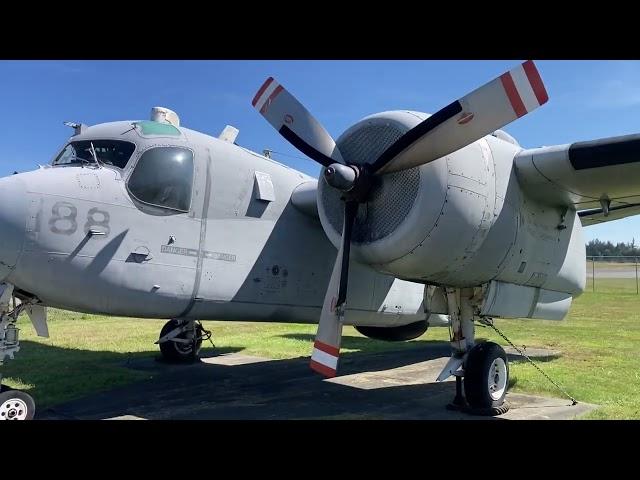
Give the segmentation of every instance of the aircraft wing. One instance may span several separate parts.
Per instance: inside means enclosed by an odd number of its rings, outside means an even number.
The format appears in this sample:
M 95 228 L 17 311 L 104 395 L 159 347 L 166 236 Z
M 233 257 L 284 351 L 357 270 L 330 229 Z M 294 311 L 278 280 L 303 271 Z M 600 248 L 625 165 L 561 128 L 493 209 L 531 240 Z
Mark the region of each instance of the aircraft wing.
M 640 214 L 640 204 L 636 204 L 632 205 L 623 205 L 611 207 L 607 216 L 605 214 L 603 209 L 596 209 L 580 211 L 579 214 L 583 226 L 588 226 L 606 222 L 608 221 L 617 220 L 635 215 Z
M 640 134 L 620 136 L 564 145 L 523 150 L 515 158 L 516 173 L 523 189 L 531 196 L 549 205 L 572 208 L 578 210 L 584 226 L 620 219 L 640 213 Z
M 640 214 L 640 133 L 571 144 L 523 150 L 515 158 L 516 173 L 523 188 L 528 194 L 546 204 L 554 206 L 572 208 L 578 210 L 583 226 L 588 226 Z M 316 199 L 317 181 L 313 180 L 303 182 L 294 190 L 291 200 L 295 207 L 312 218 L 318 218 Z

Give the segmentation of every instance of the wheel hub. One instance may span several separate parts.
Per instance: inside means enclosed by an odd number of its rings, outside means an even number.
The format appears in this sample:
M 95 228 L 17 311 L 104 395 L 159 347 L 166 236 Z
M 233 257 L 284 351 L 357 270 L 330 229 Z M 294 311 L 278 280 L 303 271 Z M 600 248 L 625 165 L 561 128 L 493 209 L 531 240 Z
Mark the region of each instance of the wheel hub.
M 11 399 L 4 402 L 0 407 L 0 420 L 22 420 L 26 419 L 27 415 L 27 406 L 22 400 L 18 399 Z
M 493 400 L 497 400 L 501 398 L 506 388 L 507 375 L 506 372 L 506 364 L 502 358 L 496 358 L 492 363 L 490 369 L 489 368 L 488 384 L 489 393 Z

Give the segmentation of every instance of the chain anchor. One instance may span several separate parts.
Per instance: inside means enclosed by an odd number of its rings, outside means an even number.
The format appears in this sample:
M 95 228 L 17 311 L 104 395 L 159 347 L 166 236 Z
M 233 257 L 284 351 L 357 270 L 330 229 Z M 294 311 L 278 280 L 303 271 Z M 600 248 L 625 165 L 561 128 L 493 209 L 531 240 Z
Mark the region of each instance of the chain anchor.
M 505 334 L 500 331 L 494 324 L 494 322 L 490 319 L 484 318 L 482 323 L 490 327 L 523 357 L 541 373 L 549 382 L 555 386 L 557 390 L 572 401 L 572 406 L 577 405 L 578 401 L 572 396 L 563 388 L 558 384 L 535 363 L 526 353 L 507 338 Z

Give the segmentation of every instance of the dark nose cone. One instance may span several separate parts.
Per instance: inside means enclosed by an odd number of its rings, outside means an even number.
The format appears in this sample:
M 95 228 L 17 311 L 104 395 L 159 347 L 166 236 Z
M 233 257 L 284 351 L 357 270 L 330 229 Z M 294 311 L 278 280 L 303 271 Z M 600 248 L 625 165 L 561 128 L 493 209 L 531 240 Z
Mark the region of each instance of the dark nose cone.
M 0 178 L 0 281 L 4 280 L 9 275 L 16 265 L 24 244 L 27 218 L 27 206 L 26 189 L 24 183 L 17 176 Z
M 348 191 L 353 188 L 356 178 L 356 171 L 351 167 L 341 164 L 335 163 L 326 168 L 324 175 L 326 181 L 332 187 L 342 191 Z

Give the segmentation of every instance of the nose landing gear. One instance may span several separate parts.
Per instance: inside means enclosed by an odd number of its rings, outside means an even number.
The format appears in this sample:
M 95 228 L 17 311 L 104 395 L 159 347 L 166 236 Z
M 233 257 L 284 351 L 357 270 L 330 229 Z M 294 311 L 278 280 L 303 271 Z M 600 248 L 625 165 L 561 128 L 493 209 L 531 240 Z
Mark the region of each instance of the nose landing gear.
M 15 325 L 19 315 L 27 307 L 27 303 L 21 303 L 16 305 L 16 301 L 13 295 L 14 286 L 6 284 L 0 284 L 0 367 L 6 358 L 13 359 L 15 354 L 20 350 L 19 329 Z M 25 392 L 8 388 L 0 383 L 0 420 L 32 420 L 35 414 L 35 403 L 32 397 Z M 13 307 L 9 306 L 13 300 Z M 0 373 L 0 382 L 3 378 Z
M 25 392 L 17 390 L 10 389 L 6 387 L 2 387 L 0 394 L 0 421 L 7 420 L 32 420 L 35 414 L 35 404 L 33 398 Z

